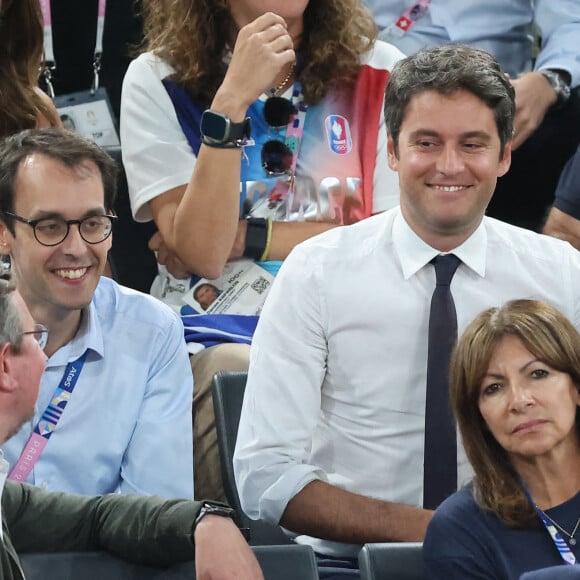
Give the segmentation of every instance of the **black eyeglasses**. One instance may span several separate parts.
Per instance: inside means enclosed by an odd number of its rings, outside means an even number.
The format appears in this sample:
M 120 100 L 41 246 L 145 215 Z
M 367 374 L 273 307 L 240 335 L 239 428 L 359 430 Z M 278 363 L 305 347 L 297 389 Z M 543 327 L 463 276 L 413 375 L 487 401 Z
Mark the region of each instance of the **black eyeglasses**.
M 48 329 L 43 325 L 37 322 L 34 326 L 34 330 L 21 333 L 25 335 L 31 334 L 36 341 L 41 349 L 44 349 L 47 343 L 48 335 Z
M 93 244 L 97 244 L 106 240 L 112 232 L 113 221 L 117 219 L 117 216 L 111 215 L 92 215 L 79 220 L 66 220 L 60 217 L 52 217 L 30 220 L 9 212 L 2 212 L 6 215 L 33 228 L 35 238 L 41 244 L 48 247 L 57 245 L 61 243 L 65 240 L 69 233 L 71 225 L 78 225 L 80 236 L 86 243 Z
M 270 140 L 263 144 L 261 152 L 261 159 L 262 165 L 268 175 L 282 175 L 288 173 L 292 167 L 293 153 L 285 142 L 278 140 Z M 264 117 L 269 126 L 276 129 L 280 129 L 287 126 L 292 116 L 296 113 L 296 109 L 290 100 L 282 97 L 271 97 L 266 100 L 264 107 Z

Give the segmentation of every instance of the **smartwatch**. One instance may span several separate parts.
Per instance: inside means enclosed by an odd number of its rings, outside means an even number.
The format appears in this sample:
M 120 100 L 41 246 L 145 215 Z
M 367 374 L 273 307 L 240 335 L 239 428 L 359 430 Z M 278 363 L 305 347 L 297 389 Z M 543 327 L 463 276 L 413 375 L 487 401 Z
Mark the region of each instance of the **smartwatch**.
M 223 505 L 210 502 L 203 502 L 199 513 L 195 520 L 194 525 L 194 529 L 205 516 L 210 515 L 215 515 L 229 518 L 233 520 L 235 516 L 235 510 Z
M 209 109 L 203 112 L 201 120 L 201 140 L 206 145 L 217 148 L 242 148 L 251 135 L 251 121 L 250 117 L 246 117 L 242 122 L 235 123 L 227 116 Z
M 551 107 L 554 109 L 560 109 L 566 104 L 570 97 L 571 91 L 570 87 L 564 76 L 564 75 L 553 69 L 542 69 L 537 71 L 544 76 L 557 95 L 556 103 Z

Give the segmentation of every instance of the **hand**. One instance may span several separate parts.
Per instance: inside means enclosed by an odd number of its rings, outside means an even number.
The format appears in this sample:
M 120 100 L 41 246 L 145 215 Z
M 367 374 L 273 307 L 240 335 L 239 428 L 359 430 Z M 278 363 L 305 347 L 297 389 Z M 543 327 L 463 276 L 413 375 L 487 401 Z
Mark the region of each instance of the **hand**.
M 275 85 L 275 81 L 282 71 L 295 60 L 295 53 L 293 47 L 293 41 L 288 31 L 284 19 L 274 13 L 268 12 L 259 17 L 239 30 L 233 52 L 231 61 L 222 84 L 218 90 L 213 104 L 225 95 L 230 95 L 240 103 L 244 113 L 251 104 L 264 92 Z
M 556 208 L 554 206 L 550 211 L 549 215 L 542 233 L 570 242 L 577 250 L 580 250 L 580 221 Z
M 189 278 L 191 274 L 175 253 L 168 248 L 163 239 L 159 231 L 157 231 L 150 239 L 147 246 L 156 253 L 158 263 L 164 265 L 173 276 L 178 279 L 185 279 Z
M 261 569 L 251 549 L 231 519 L 215 515 L 206 515 L 196 527 L 194 533 L 196 580 L 264 580 Z
M 511 81 L 516 93 L 516 112 L 514 125 L 515 133 L 513 141 L 512 151 L 516 149 L 523 144 L 528 137 L 534 132 L 541 123 L 549 107 L 555 103 L 557 99 L 555 92 L 543 75 L 538 72 L 531 72 L 525 74 L 518 78 Z

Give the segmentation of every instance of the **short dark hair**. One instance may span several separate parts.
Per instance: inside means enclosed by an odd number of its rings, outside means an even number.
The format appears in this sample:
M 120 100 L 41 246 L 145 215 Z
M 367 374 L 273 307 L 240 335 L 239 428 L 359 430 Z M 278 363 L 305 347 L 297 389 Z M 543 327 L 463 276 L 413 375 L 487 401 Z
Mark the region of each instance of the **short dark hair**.
M 18 351 L 22 344 L 22 337 L 23 327 L 21 317 L 12 298 L 13 293 L 16 288 L 9 269 L 4 268 L 0 265 L 0 346 L 5 344 L 10 343 L 14 349 Z
M 34 154 L 39 154 L 58 161 L 70 169 L 78 169 L 87 161 L 93 162 L 98 168 L 102 179 L 104 192 L 104 204 L 107 211 L 113 210 L 116 195 L 118 170 L 116 162 L 102 149 L 94 143 L 71 131 L 67 131 L 59 128 L 44 128 L 42 129 L 29 129 L 3 139 L 0 143 L 0 216 L 10 231 L 14 233 L 12 218 L 3 212 L 14 212 L 14 204 L 15 184 L 19 168 L 25 159 Z
M 386 89 L 385 106 L 385 117 L 387 129 L 393 140 L 397 153 L 399 135 L 408 105 L 413 97 L 425 91 L 432 90 L 444 95 L 449 95 L 459 90 L 465 90 L 473 94 L 486 104 L 493 112 L 500 140 L 502 156 L 506 143 L 513 137 L 513 123 L 515 112 L 515 92 L 512 85 L 493 56 L 486 51 L 461 44 L 447 44 L 432 48 L 426 48 L 398 62 L 393 69 Z

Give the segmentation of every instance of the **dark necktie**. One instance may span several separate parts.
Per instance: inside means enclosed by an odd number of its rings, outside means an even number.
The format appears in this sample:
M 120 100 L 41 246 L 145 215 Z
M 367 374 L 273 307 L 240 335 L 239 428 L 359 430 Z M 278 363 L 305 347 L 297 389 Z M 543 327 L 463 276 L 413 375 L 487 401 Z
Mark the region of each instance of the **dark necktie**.
M 434 509 L 457 488 L 457 448 L 455 427 L 449 403 L 448 369 L 451 352 L 457 338 L 457 320 L 455 307 L 450 288 L 451 281 L 460 261 L 454 254 L 438 255 L 430 262 L 434 264 L 436 276 L 436 284 L 431 303 L 429 324 L 425 425 L 424 470 L 424 495 L 423 508 Z

